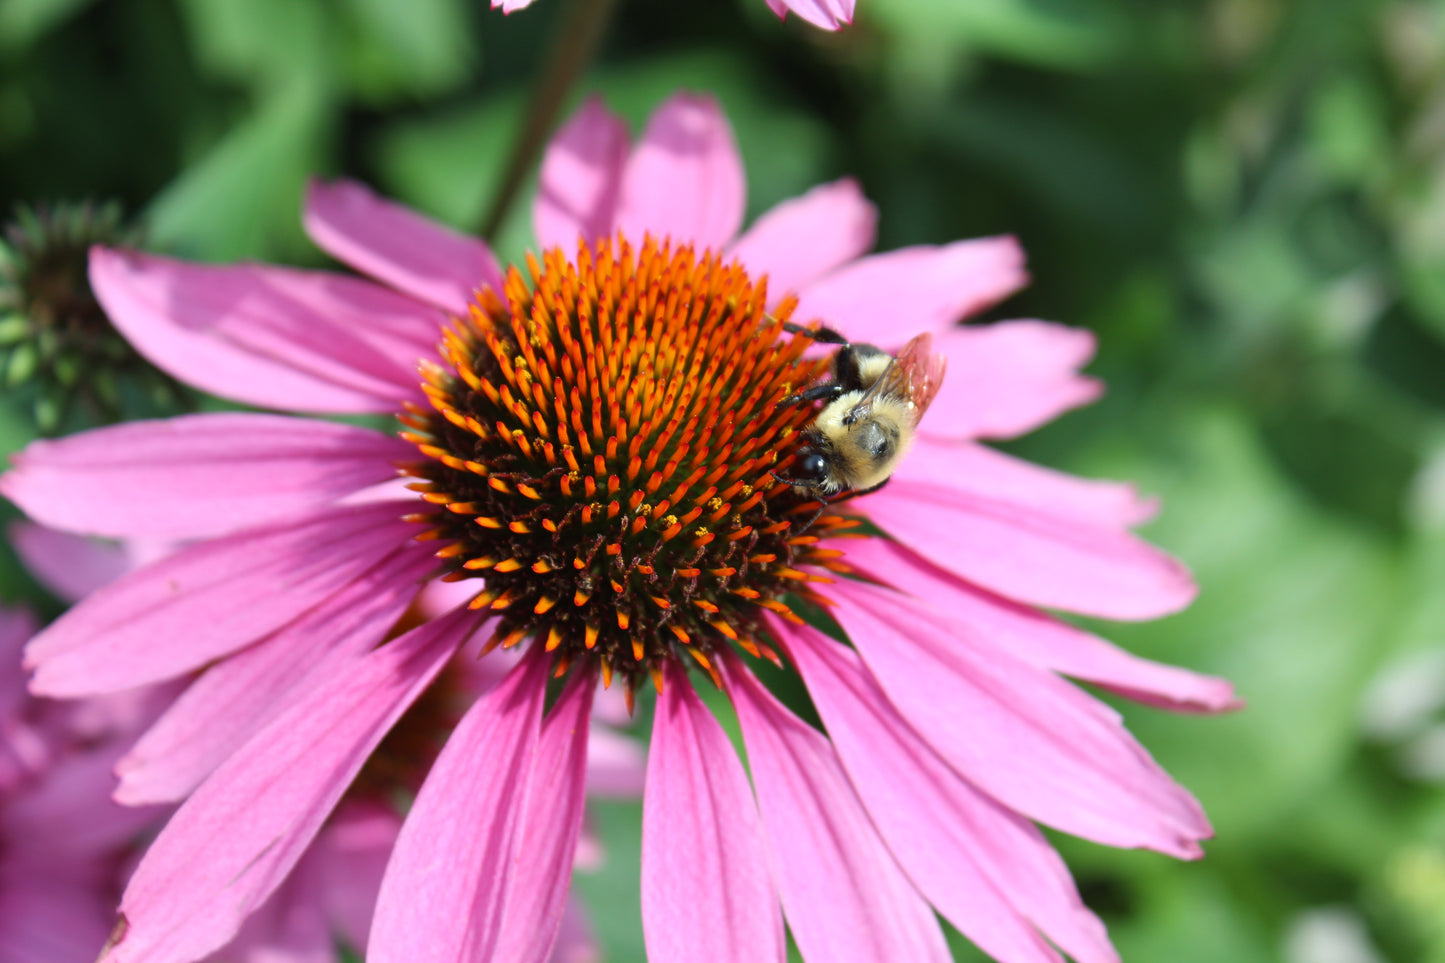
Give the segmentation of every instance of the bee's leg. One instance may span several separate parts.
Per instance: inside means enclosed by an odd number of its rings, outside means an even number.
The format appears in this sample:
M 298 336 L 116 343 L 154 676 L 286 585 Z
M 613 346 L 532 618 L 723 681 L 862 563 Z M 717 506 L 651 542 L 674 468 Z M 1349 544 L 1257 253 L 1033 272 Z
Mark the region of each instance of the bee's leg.
M 836 496 L 829 501 L 830 505 L 837 504 L 876 492 L 886 485 L 891 479 L 892 475 L 877 484 L 865 489 L 851 489 Z
M 768 474 L 777 481 L 781 482 L 788 485 L 806 485 L 809 483 L 805 480 L 791 478 L 781 475 L 775 471 L 769 470 Z
M 783 322 L 782 326 L 785 331 L 794 334 L 802 334 L 817 342 L 829 344 L 846 345 L 850 343 L 847 338 L 835 330 L 825 326 L 813 329 L 791 322 Z
M 843 394 L 846 390 L 844 386 L 836 382 L 828 382 L 808 389 L 784 399 L 780 405 L 791 405 L 820 400 L 830 402 Z

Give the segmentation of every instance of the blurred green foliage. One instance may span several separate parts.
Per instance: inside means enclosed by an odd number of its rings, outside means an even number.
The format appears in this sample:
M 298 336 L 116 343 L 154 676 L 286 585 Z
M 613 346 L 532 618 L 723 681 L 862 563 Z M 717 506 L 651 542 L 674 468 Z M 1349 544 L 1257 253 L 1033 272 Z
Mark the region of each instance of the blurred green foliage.
M 1331 963 L 1445 961 L 1445 317 L 1445 3 L 1415 0 L 860 0 L 857 25 L 834 35 L 775 19 L 760 0 L 715 4 L 625 0 L 582 91 L 599 91 L 635 125 L 674 87 L 709 89 L 726 105 L 748 165 L 751 216 L 821 180 L 855 175 L 881 208 L 880 247 L 1016 232 L 1030 251 L 1034 286 L 995 314 L 1053 318 L 1096 329 L 1110 398 L 1009 447 L 1032 459 L 1088 474 L 1137 479 L 1166 506 L 1147 534 L 1187 560 L 1200 576 L 1201 601 L 1172 620 L 1101 629 L 1139 653 L 1234 678 L 1250 707 L 1226 719 L 1179 717 L 1121 706 L 1147 746 L 1204 799 L 1218 830 L 1206 861 L 1190 865 L 1061 840 L 1089 901 L 1105 915 L 1126 960 Z M 348 173 L 462 228 L 478 225 L 494 191 L 563 0 L 546 0 L 505 20 L 478 0 L 0 0 L 0 203 L 111 196 L 142 215 L 154 245 L 189 257 L 322 263 L 299 229 L 298 204 L 307 176 Z M 636 806 L 608 803 L 593 815 L 609 859 L 578 884 L 612 960 L 639 960 Z M 531 242 L 526 203 L 515 206 L 496 242 L 512 258 Z M 0 448 L 16 450 L 33 432 L 19 405 L 0 417 Z M 0 560 L 6 599 L 38 593 L 9 557 Z

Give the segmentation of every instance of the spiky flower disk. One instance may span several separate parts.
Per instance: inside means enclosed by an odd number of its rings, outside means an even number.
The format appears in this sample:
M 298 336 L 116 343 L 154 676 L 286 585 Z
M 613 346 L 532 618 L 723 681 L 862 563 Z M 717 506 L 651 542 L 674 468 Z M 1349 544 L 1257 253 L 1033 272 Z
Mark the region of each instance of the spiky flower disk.
M 67 412 L 77 400 L 87 408 L 88 421 L 115 421 L 130 413 L 159 414 L 190 407 L 187 395 L 177 382 L 150 366 L 110 324 L 89 286 L 86 266 L 90 247 L 97 244 L 134 244 L 135 232 L 124 229 L 119 205 L 88 202 L 60 202 L 50 206 L 19 205 L 0 242 L 0 371 L 8 388 L 33 387 L 35 419 L 42 432 L 58 431 Z M 128 412 L 127 393 L 142 394 L 140 411 Z
M 770 654 L 758 639 L 761 608 L 792 616 L 784 596 L 814 597 L 802 564 L 831 567 L 840 553 L 816 548 L 820 536 L 854 524 L 838 515 L 816 517 L 819 504 L 769 474 L 787 463 L 813 408 L 778 403 L 822 374 L 827 362 L 801 357 L 810 340 L 782 331 L 793 304 L 765 313 L 765 287 L 714 254 L 647 240 L 638 252 L 622 241 L 580 246 L 574 267 L 559 248 L 528 260 L 530 283 L 513 267 L 501 298 L 488 290 L 445 336 L 442 352 L 450 367 L 428 367 L 423 385 L 433 409 L 414 408 L 401 418 L 425 458 L 406 467 L 423 497 L 443 510 L 413 517 L 432 526 L 421 537 L 441 540 L 451 579 L 484 578 L 472 606 L 499 611 L 497 641 L 509 646 L 531 637 L 558 655 L 559 672 L 580 659 L 599 659 L 605 681 L 620 673 L 630 693 L 645 669 L 657 680 L 663 662 L 685 651 L 711 672 L 717 647 L 735 643 L 753 654 Z

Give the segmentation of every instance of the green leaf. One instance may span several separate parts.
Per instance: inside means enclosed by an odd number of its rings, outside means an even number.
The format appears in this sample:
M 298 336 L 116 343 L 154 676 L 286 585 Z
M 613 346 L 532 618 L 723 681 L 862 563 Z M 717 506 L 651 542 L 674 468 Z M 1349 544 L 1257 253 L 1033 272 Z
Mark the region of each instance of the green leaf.
M 299 2 L 292 0 L 182 0 L 182 6 L 191 35 L 193 51 L 204 69 L 215 75 L 271 92 L 286 88 L 302 77 L 313 83 L 324 83 L 335 61 L 336 28 L 326 4 Z
M 5 375 L 7 384 L 13 387 L 23 384 L 33 376 L 38 367 L 39 355 L 33 344 L 25 343 L 15 347 L 11 352 L 6 367 Z
M 160 248 L 210 260 L 231 260 L 247 257 L 268 260 L 315 254 L 301 229 L 301 201 L 307 178 L 322 167 L 329 133 L 329 100 L 324 91 L 309 83 L 300 82 L 263 100 L 251 116 L 231 130 L 208 154 L 192 165 L 157 197 L 145 215 L 150 239 Z
M 95 0 L 0 0 L 0 50 L 15 51 L 26 49 L 46 34 L 74 17 Z
M 465 80 L 477 64 L 479 54 L 473 39 L 477 29 L 473 22 L 478 5 L 470 0 L 411 0 L 403 5 L 389 0 L 345 0 L 341 8 L 350 41 L 346 46 L 347 70 L 351 87 L 369 104 L 389 104 L 403 97 L 434 95 L 452 89 Z
M 953 48 L 955 59 L 971 51 L 985 52 L 1020 61 L 1057 68 L 1085 69 L 1104 64 L 1121 55 L 1133 36 L 1130 18 L 1119 5 L 1098 0 L 1054 0 L 1048 3 L 1014 0 L 873 0 L 859 9 L 859 22 L 895 34 L 894 50 L 901 61 L 916 56 L 920 48 L 927 50 L 944 46 Z

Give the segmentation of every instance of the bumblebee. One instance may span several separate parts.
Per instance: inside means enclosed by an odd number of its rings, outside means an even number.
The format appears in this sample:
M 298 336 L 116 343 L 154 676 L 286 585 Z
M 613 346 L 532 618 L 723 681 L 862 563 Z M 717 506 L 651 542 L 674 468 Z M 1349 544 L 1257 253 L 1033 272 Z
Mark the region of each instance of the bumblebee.
M 911 445 L 920 420 L 938 393 L 946 365 L 946 355 L 932 351 L 932 334 L 924 333 L 912 338 L 895 356 L 871 344 L 853 343 L 830 328 L 811 329 L 787 323 L 784 329 L 807 335 L 816 341 L 839 346 L 831 359 L 831 379 L 785 399 L 783 404 L 823 403 L 814 421 L 801 432 L 802 443 L 795 453 L 791 476 L 773 476 L 824 501 L 835 500 L 837 495 L 855 496 L 878 490 L 888 481 Z

